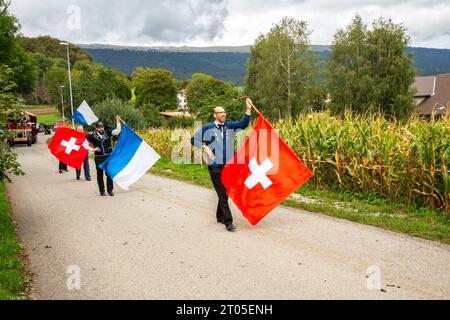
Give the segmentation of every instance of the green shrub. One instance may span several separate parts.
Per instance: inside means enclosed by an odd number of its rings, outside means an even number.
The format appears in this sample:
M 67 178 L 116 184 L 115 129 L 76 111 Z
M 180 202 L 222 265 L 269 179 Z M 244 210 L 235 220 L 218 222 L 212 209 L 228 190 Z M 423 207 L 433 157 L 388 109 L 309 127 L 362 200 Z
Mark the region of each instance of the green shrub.
M 126 102 L 116 98 L 108 98 L 100 103 L 93 106 L 93 111 L 97 116 L 107 127 L 112 128 L 116 128 L 116 123 L 115 116 L 118 115 L 132 128 L 136 130 L 140 130 L 145 128 L 146 124 L 143 116 L 141 112 Z

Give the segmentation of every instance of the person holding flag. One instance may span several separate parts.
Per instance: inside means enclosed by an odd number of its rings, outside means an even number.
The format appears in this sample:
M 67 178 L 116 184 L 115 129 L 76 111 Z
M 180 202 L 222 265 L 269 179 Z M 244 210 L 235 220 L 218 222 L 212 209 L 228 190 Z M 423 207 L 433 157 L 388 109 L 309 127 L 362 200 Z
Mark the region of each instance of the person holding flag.
M 275 208 L 310 179 L 314 175 L 298 157 L 296 154 L 278 134 L 251 102 L 253 108 L 258 112 L 258 118 L 253 128 L 242 147 L 238 151 L 232 160 L 227 163 L 223 170 L 221 180 L 229 196 L 251 224 L 256 225 Z
M 68 172 L 68 168 L 67 164 L 66 164 L 60 160 L 59 159 L 58 169 L 60 174 L 63 174 Z M 56 125 L 55 128 L 58 129 L 60 125 L 67 125 L 65 118 L 64 120 L 63 118 L 63 122 L 59 124 Z
M 61 123 L 58 127 L 48 146 L 48 148 L 53 155 L 58 159 L 60 163 L 64 164 L 65 168 L 69 166 L 77 170 L 80 170 L 89 152 L 97 151 L 90 147 L 84 132 L 80 132 Z
M 86 139 L 94 146 L 95 156 L 95 160 L 97 175 L 97 180 L 99 191 L 101 196 L 106 196 L 105 190 L 104 177 L 104 170 L 100 168 L 100 165 L 106 161 L 113 152 L 112 144 L 111 141 L 113 136 L 118 136 L 121 132 L 122 128 L 120 123 L 121 119 L 117 114 L 116 116 L 116 129 L 112 130 L 108 129 L 105 129 L 104 125 L 101 121 L 96 123 L 95 130 L 93 134 L 87 134 Z M 113 181 L 111 177 L 106 173 L 107 179 L 107 191 L 110 196 L 114 196 L 113 189 Z
M 86 180 L 87 181 L 91 181 L 90 169 L 89 158 L 89 154 L 87 154 L 83 162 L 84 175 Z M 81 169 L 76 169 L 76 179 L 79 180 L 80 180 L 81 173 Z M 91 152 L 95 151 L 87 144 L 82 145 L 90 152 Z M 77 127 L 77 131 L 80 132 L 84 133 L 84 129 L 82 125 L 80 125 Z
M 99 167 L 106 172 L 107 175 L 124 190 L 129 190 L 130 186 L 135 183 L 146 174 L 149 169 L 160 159 L 160 155 L 125 123 L 124 122 L 122 132 L 113 152 L 106 161 L 102 163 Z
M 240 121 L 236 122 L 226 121 L 227 114 L 223 107 L 217 107 L 213 110 L 213 114 L 215 121 L 206 125 L 200 130 L 195 133 L 191 140 L 192 145 L 199 148 L 204 148 L 207 154 L 208 160 L 208 168 L 210 176 L 219 199 L 216 214 L 217 222 L 224 224 L 227 231 L 234 232 L 236 228 L 233 223 L 233 217 L 228 202 L 228 197 L 226 189 L 222 182 L 222 172 L 226 163 L 234 157 L 234 138 L 237 130 L 242 130 L 248 127 L 250 123 L 250 119 L 252 108 L 251 100 L 247 99 L 246 113 Z

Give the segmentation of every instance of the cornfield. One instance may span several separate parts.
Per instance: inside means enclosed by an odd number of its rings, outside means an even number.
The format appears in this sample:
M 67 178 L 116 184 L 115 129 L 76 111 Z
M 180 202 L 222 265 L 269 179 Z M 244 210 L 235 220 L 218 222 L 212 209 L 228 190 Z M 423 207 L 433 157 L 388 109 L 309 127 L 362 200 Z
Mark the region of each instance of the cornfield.
M 303 115 L 295 119 L 282 120 L 274 124 L 280 135 L 315 174 L 309 183 L 313 188 L 343 191 L 362 194 L 373 193 L 385 198 L 407 203 L 415 203 L 423 206 L 427 205 L 450 212 L 450 117 L 427 121 L 414 117 L 405 123 L 388 120 L 380 116 L 366 117 L 349 115 L 342 118 L 335 118 L 326 113 Z M 170 140 L 174 130 L 155 130 L 141 133 L 148 143 L 163 156 L 170 157 L 174 146 L 179 142 Z M 193 129 L 185 133 L 184 143 L 188 143 L 189 135 L 193 134 Z

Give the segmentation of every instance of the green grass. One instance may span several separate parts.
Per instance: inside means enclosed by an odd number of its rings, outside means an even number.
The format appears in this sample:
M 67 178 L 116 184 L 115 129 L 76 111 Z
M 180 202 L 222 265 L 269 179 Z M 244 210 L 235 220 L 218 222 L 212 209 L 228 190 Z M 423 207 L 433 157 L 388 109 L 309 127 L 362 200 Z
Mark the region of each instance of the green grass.
M 314 190 L 305 185 L 295 193 L 304 197 L 303 201 L 294 197 L 287 198 L 283 205 L 352 221 L 418 237 L 450 244 L 450 214 L 427 207 L 419 207 L 412 205 L 406 205 L 393 202 L 380 198 L 375 195 L 361 195 L 333 192 L 325 190 Z M 174 164 L 170 159 L 162 158 L 149 172 L 157 175 L 187 182 L 205 187 L 212 188 L 207 166 L 180 164 Z
M 195 184 L 204 187 L 213 188 L 213 186 L 206 165 L 202 166 L 198 165 L 184 164 L 174 164 L 171 159 L 165 158 L 161 158 L 157 163 L 150 171 L 150 173 L 165 177 L 183 181 Z
M 52 108 L 56 110 L 56 105 L 23 105 L 25 106 L 21 106 L 21 108 L 27 110 L 44 109 L 48 109 Z
M 53 114 L 43 115 L 38 116 L 38 122 L 40 123 L 49 124 L 53 124 L 56 122 L 62 121 L 61 120 L 61 116 L 57 113 Z
M 23 272 L 23 264 L 19 256 L 21 248 L 21 246 L 16 237 L 14 231 L 14 227 L 10 213 L 10 207 L 6 196 L 4 183 L 0 181 L 0 300 L 21 300 L 26 299 L 26 295 L 22 292 L 25 284 L 25 278 Z

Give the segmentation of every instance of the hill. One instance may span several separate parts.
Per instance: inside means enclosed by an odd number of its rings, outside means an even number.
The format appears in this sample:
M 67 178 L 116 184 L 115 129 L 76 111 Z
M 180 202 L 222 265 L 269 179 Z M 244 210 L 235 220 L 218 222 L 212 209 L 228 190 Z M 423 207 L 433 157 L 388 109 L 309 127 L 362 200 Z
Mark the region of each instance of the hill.
M 106 66 L 115 68 L 126 74 L 131 74 L 137 67 L 156 68 L 161 68 L 169 70 L 173 72 L 175 78 L 182 80 L 191 78 L 192 74 L 200 72 L 211 75 L 219 79 L 227 81 L 231 81 L 238 84 L 242 83 L 244 77 L 246 73 L 246 62 L 249 57 L 249 53 L 215 52 L 175 52 L 147 51 L 103 49 L 90 49 L 82 48 L 86 51 L 94 58 L 96 62 Z
M 50 58 L 61 59 L 66 59 L 66 47 L 61 45 L 60 44 L 61 40 L 47 36 L 34 37 L 36 38 L 22 37 L 18 38 L 20 44 L 27 52 L 36 53 L 40 53 Z M 69 43 L 70 53 L 70 59 L 73 65 L 77 61 L 82 60 L 93 61 L 93 58 L 86 52 L 81 49 L 77 46 Z
M 202 72 L 223 80 L 241 84 L 246 74 L 246 62 L 249 57 L 250 46 L 230 47 L 126 47 L 95 44 L 97 45 L 79 45 L 82 49 L 90 54 L 97 62 L 129 74 L 137 67 L 162 68 L 172 71 L 176 79 L 190 79 L 193 73 Z M 450 49 L 411 48 L 407 48 L 407 52 L 414 52 L 415 56 L 414 66 L 418 69 L 420 75 L 429 75 L 450 72 Z M 330 46 L 314 45 L 311 49 L 318 54 L 321 62 L 325 61 L 330 51 Z

